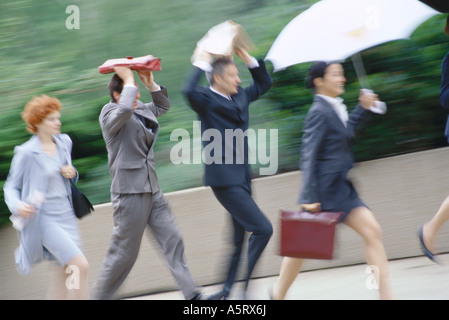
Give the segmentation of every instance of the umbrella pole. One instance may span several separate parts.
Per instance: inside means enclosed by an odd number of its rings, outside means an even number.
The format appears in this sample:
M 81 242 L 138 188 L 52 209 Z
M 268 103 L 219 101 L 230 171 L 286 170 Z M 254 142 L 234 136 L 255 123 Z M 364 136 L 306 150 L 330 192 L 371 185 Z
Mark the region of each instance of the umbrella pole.
M 369 82 L 367 78 L 366 73 L 362 59 L 360 53 L 357 53 L 353 55 L 352 54 L 351 58 L 358 78 L 360 83 L 361 87 L 365 89 L 371 89 Z

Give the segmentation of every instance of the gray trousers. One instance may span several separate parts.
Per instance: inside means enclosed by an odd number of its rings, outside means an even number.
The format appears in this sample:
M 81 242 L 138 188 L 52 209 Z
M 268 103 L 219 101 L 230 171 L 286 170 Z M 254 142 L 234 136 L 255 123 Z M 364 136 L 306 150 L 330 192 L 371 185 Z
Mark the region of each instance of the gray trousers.
M 136 194 L 112 194 L 112 203 L 114 210 L 114 226 L 110 244 L 102 265 L 96 287 L 96 299 L 112 299 L 115 293 L 128 275 L 136 261 L 144 231 L 147 226 L 155 237 L 161 248 L 172 274 L 186 299 L 192 299 L 197 295 L 198 291 L 185 260 L 183 240 L 177 228 L 167 202 L 161 191 L 155 194 L 148 193 Z

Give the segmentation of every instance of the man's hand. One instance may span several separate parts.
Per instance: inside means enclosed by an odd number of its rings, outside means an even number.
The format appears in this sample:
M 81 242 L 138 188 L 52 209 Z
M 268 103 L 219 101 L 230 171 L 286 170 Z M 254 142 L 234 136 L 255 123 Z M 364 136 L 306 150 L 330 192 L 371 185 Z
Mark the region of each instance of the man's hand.
M 194 60 L 196 60 L 204 62 L 210 64 L 212 64 L 214 60 L 214 57 L 208 52 L 204 50 L 197 47 L 194 51 L 193 58 L 194 56 Z
M 114 67 L 114 70 L 117 75 L 123 80 L 124 84 L 124 85 L 129 84 L 130 84 L 134 85 L 135 83 L 134 76 L 132 70 L 127 67 Z
M 246 65 L 250 64 L 252 60 L 251 57 L 245 49 L 237 47 L 234 47 L 234 52 Z
M 147 88 L 151 91 L 159 90 L 160 88 L 154 81 L 154 76 L 152 72 L 151 71 L 147 71 L 141 70 L 137 72 L 142 82 L 145 86 Z

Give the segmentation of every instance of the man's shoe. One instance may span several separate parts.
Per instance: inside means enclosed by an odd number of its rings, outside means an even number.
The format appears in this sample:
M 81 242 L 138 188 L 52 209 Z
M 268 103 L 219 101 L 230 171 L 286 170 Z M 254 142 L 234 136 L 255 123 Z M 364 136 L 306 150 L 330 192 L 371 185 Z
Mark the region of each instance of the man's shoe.
M 223 295 L 223 292 L 220 292 L 213 294 L 208 297 L 207 300 L 226 300 L 226 296 Z
M 205 297 L 203 293 L 198 293 L 191 299 L 189 300 L 205 300 Z

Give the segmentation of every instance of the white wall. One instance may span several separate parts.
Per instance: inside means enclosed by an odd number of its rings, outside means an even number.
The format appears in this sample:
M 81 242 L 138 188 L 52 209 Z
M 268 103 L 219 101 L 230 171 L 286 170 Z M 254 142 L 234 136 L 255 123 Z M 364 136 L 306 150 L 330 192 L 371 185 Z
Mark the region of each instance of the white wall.
M 446 165 L 449 154 L 449 147 L 360 163 L 351 171 L 351 176 L 362 198 L 374 212 L 383 229 L 383 239 L 390 260 L 422 255 L 416 233 L 417 226 L 431 217 L 449 193 L 449 169 Z M 179 228 L 184 238 L 187 260 L 195 279 L 200 286 L 221 282 L 230 251 L 229 241 L 231 234 L 228 215 L 216 200 L 209 188 L 202 187 L 166 194 Z M 297 171 L 253 180 L 254 199 L 273 223 L 274 234 L 255 271 L 254 277 L 278 275 L 282 258 L 278 255 L 279 209 L 297 209 L 296 200 L 302 173 Z M 44 299 L 52 268 L 51 263 L 45 262 L 34 267 L 31 276 L 21 276 L 15 271 L 13 254 L 18 242 L 14 229 L 9 225 L 0 230 L 0 299 Z M 158 251 L 157 245 L 147 232 L 142 242 L 141 252 L 133 269 L 118 294 L 122 297 L 178 289 Z M 109 242 L 112 229 L 112 211 L 109 204 L 97 205 L 94 213 L 80 222 L 84 251 L 90 263 L 89 283 L 93 286 Z M 344 225 L 338 225 L 336 256 L 332 261 L 309 260 L 305 263 L 304 270 L 364 263 L 363 241 L 353 231 Z M 439 238 L 441 252 L 449 252 L 449 226 L 444 226 Z

